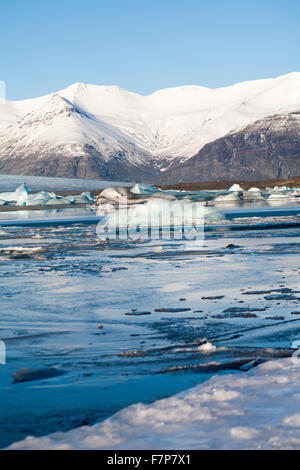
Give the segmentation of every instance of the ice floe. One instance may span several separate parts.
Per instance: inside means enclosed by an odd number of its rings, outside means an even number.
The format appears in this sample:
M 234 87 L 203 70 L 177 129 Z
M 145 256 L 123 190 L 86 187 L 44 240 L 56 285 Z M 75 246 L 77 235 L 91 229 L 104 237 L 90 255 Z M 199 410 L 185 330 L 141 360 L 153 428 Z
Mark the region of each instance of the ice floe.
M 127 187 L 112 187 L 104 189 L 97 198 L 95 207 L 98 216 L 102 217 L 98 235 L 102 234 L 102 230 L 112 230 L 123 227 L 168 227 L 172 226 L 181 227 L 194 226 L 197 232 L 204 224 L 223 224 L 225 220 L 224 215 L 221 210 L 224 205 L 263 202 L 266 206 L 287 200 L 300 201 L 300 196 L 294 195 L 296 188 L 271 188 L 264 190 L 254 187 L 247 191 L 235 184 L 227 190 L 221 191 L 192 191 L 164 190 L 145 184 L 137 184 L 131 188 Z
M 253 187 L 246 191 L 236 183 L 226 190 L 204 191 L 205 190 L 194 191 L 162 190 L 153 186 L 145 184 L 137 184 L 131 188 L 127 187 L 112 187 L 104 189 L 97 198 L 96 205 L 99 206 L 107 203 L 129 205 L 143 204 L 154 199 L 158 200 L 199 202 L 205 205 L 232 202 L 254 202 L 264 200 L 265 202 L 276 200 L 290 199 L 300 201 L 300 188 L 291 188 L 287 186 L 261 189 Z
M 240 201 L 244 198 L 242 198 L 242 193 L 238 192 L 234 192 L 232 191 L 227 194 L 223 194 L 215 197 L 214 200 L 215 203 L 221 202 L 225 202 Z
M 228 191 L 232 191 L 234 192 L 239 191 L 243 192 L 244 191 L 243 188 L 241 188 L 239 184 L 233 184 L 229 189 L 228 187 Z
M 95 199 L 92 194 L 88 192 L 84 192 L 79 195 L 60 196 L 53 192 L 42 191 L 35 193 L 31 194 L 30 189 L 25 185 L 27 184 L 23 184 L 14 191 L 12 192 L 6 192 L 0 193 L 0 205 L 30 206 L 51 205 L 69 204 L 88 203 L 94 203 Z
M 214 205 L 228 203 L 266 201 L 267 204 L 272 204 L 276 201 L 291 200 L 300 201 L 300 188 L 291 188 L 287 186 L 261 189 L 253 187 L 246 191 L 236 183 L 226 190 L 207 191 L 203 190 L 195 191 L 163 190 L 147 184 L 136 184 L 132 187 L 122 186 L 115 186 L 107 187 L 101 191 L 96 199 L 90 192 L 84 192 L 79 195 L 72 195 L 62 196 L 58 195 L 54 192 L 41 191 L 36 193 L 32 193 L 25 183 L 18 187 L 15 191 L 0 193 L 0 205 L 31 206 L 55 205 L 87 203 L 88 204 L 94 203 L 98 206 L 107 204 L 128 206 L 129 205 L 145 204 L 151 201 L 175 201 L 196 202 L 203 205 Z
M 150 223 L 152 227 L 166 226 L 175 225 L 173 226 L 191 225 L 195 224 L 200 225 L 205 221 L 224 221 L 224 216 L 212 208 L 205 207 L 201 205 L 193 205 L 186 201 L 166 201 L 163 199 L 151 199 L 145 204 L 132 206 L 128 207 L 124 206 L 120 206 L 117 212 L 114 207 L 106 205 L 98 207 L 96 215 L 103 216 L 102 224 L 112 227 L 125 227 L 129 226 L 134 227 L 148 227 Z
M 198 347 L 198 351 L 199 351 L 206 354 L 210 354 L 214 352 L 216 352 L 217 348 L 216 346 L 209 342 L 207 342 L 202 345 Z

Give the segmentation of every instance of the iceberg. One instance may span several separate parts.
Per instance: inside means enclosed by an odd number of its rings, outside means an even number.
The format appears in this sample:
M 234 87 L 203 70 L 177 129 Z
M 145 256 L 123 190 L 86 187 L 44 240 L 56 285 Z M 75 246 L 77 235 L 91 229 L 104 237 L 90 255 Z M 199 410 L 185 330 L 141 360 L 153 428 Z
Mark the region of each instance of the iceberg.
M 239 191 L 243 192 L 244 191 L 243 188 L 241 188 L 239 184 L 234 184 L 226 191 L 235 191 L 233 192 Z
M 259 188 L 255 187 L 251 187 L 248 191 L 249 192 L 257 193 L 261 193 L 261 190 Z
M 240 201 L 243 199 L 241 194 L 238 192 L 233 191 L 227 194 L 223 194 L 214 198 L 214 202 L 218 203 L 221 202 L 229 202 L 227 201 L 233 202 Z
M 107 204 L 131 205 L 142 204 L 151 200 L 156 199 L 174 201 L 182 201 L 197 202 L 206 205 L 212 205 L 222 203 L 234 203 L 264 201 L 268 202 L 268 198 L 271 201 L 278 199 L 288 199 L 300 201 L 300 188 L 281 187 L 267 188 L 263 190 L 253 187 L 246 191 L 237 184 L 232 185 L 229 189 L 225 190 L 205 191 L 206 190 L 192 191 L 164 190 L 146 184 L 135 184 L 132 188 L 124 187 L 110 187 L 103 190 L 96 199 L 96 206 Z
M 60 196 L 53 192 L 40 191 L 32 194 L 26 184 L 21 184 L 15 191 L 11 192 L 6 192 L 0 193 L 0 205 L 30 206 L 49 205 L 71 204 L 86 203 L 93 203 L 97 200 L 92 194 L 88 192 L 84 192 L 80 195 L 72 195 L 64 197 Z
M 215 204 L 226 203 L 256 202 L 258 200 L 272 203 L 277 200 L 287 200 L 300 201 L 300 188 L 292 188 L 287 186 L 261 189 L 253 187 L 246 191 L 236 184 L 233 185 L 227 190 L 204 191 L 206 190 L 192 191 L 163 190 L 147 184 L 136 184 L 132 187 L 124 186 L 115 186 L 113 185 L 102 190 L 96 198 L 89 192 L 84 192 L 79 195 L 72 195 L 62 196 L 58 195 L 54 192 L 40 191 L 36 193 L 32 193 L 26 184 L 22 184 L 14 191 L 0 193 L 0 206 L 8 205 L 23 206 L 78 204 L 95 204 L 96 208 L 102 205 L 108 204 L 129 206 L 130 205 L 144 204 L 152 200 L 169 201 L 181 201 L 197 203 L 211 206 Z
M 145 184 L 137 184 L 131 188 L 125 187 L 113 187 L 105 188 L 98 196 L 94 207 L 101 218 L 97 228 L 97 234 L 100 239 L 106 239 L 111 237 L 116 238 L 117 231 L 121 228 L 126 229 L 120 239 L 128 239 L 127 228 L 134 234 L 134 239 L 148 239 L 147 231 L 152 228 L 157 227 L 164 228 L 177 227 L 180 232 L 181 227 L 203 231 L 203 224 L 223 224 L 225 217 L 219 210 L 223 205 L 234 204 L 240 205 L 245 202 L 272 204 L 278 200 L 290 198 L 300 201 L 300 195 L 294 195 L 295 189 L 288 188 L 283 191 L 274 192 L 252 188 L 248 191 L 244 190 L 238 185 L 234 185 L 227 190 L 219 191 L 186 191 L 164 190 Z M 151 239 L 154 234 L 151 230 Z
M 130 190 L 133 194 L 148 195 L 150 195 L 159 192 L 163 192 L 163 191 L 153 186 L 145 184 L 135 184 Z
M 21 206 L 26 205 L 30 191 L 25 184 L 23 184 L 17 188 L 14 192 L 6 192 L 0 193 L 0 200 L 7 202 L 5 203 L 9 203 L 11 202 Z
M 119 206 L 111 204 L 101 204 L 97 209 L 97 214 L 101 219 L 97 226 L 97 234 L 100 239 L 112 238 L 125 239 L 146 239 L 150 238 L 167 239 L 171 238 L 178 239 L 196 239 L 203 238 L 203 225 L 209 223 L 222 223 L 225 219 L 224 215 L 213 208 L 207 207 L 202 204 L 196 203 L 192 203 L 188 200 L 168 200 L 157 198 L 151 198 L 143 201 L 143 204 L 127 205 L 123 204 L 122 198 Z

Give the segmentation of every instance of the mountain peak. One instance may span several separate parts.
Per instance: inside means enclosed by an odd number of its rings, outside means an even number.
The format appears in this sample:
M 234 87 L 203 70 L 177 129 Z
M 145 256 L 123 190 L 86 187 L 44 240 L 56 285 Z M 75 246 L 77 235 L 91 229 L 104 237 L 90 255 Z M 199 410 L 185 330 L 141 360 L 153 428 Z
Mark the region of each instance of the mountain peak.
M 63 107 L 70 107 L 68 108 L 74 107 L 74 106 L 71 101 L 70 101 L 66 98 L 62 96 L 58 93 L 54 93 L 50 95 L 50 98 L 47 104 L 52 104 L 56 106 Z
M 65 114 L 69 114 L 74 112 L 78 112 L 75 106 L 69 100 L 62 96 L 61 97 L 58 93 L 54 93 L 49 96 L 49 99 L 43 102 L 41 106 L 29 113 L 24 117 L 23 121 L 27 121 L 32 119 L 36 119 L 37 116 L 39 116 L 39 119 L 44 119 L 46 120 L 51 117 L 60 115 Z
M 65 89 L 36 99 L 19 102 L 8 102 L 0 107 L 0 159 L 11 149 L 17 149 L 16 153 L 21 154 L 23 141 L 30 142 L 30 152 L 35 146 L 40 152 L 39 139 L 43 139 L 45 149 L 52 152 L 59 142 L 61 146 L 61 155 L 74 153 L 74 148 L 67 145 L 78 144 L 76 152 L 81 152 L 85 145 L 101 154 L 101 160 L 110 161 L 113 166 L 115 159 L 121 159 L 123 163 L 138 166 L 142 164 L 148 165 L 150 161 L 154 169 L 167 169 L 172 162 L 186 162 L 208 144 L 229 134 L 240 130 L 260 119 L 265 119 L 271 115 L 289 113 L 300 109 L 300 73 L 293 72 L 277 78 L 252 81 L 216 89 L 212 89 L 195 85 L 189 85 L 163 89 L 145 96 L 130 92 L 118 86 L 93 85 L 77 82 Z
M 86 93 L 95 93 L 103 94 L 107 93 L 114 94 L 136 95 L 136 93 L 131 92 L 119 86 L 113 85 L 100 85 L 84 83 L 80 82 L 77 82 L 72 84 L 66 88 L 58 92 L 63 95 L 74 96 Z

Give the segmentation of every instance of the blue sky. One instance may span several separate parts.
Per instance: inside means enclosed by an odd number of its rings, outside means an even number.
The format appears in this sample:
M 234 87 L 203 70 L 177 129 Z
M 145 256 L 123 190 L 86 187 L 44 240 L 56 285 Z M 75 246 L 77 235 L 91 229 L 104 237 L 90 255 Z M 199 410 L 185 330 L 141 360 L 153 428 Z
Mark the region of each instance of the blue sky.
M 80 0 L 0 0 L 0 79 L 6 82 L 8 99 L 30 98 L 61 89 L 77 81 L 98 84 L 117 85 L 142 94 L 150 93 L 156 89 L 187 84 L 196 84 L 214 88 L 229 85 L 240 81 L 277 76 L 294 71 L 300 71 L 300 0 L 147 0 Z

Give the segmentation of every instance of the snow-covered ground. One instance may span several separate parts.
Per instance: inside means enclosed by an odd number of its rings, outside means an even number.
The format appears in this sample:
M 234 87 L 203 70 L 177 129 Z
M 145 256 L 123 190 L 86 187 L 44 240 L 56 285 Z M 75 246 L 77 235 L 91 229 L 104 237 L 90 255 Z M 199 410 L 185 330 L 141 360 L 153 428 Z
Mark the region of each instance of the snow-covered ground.
M 196 387 L 166 399 L 157 401 L 150 405 L 139 403 L 125 409 L 100 424 L 82 427 L 66 433 L 58 433 L 40 438 L 28 437 L 23 441 L 13 444 L 9 449 L 223 449 L 300 449 L 300 359 L 289 359 L 266 362 L 253 370 L 244 374 L 215 377 Z

